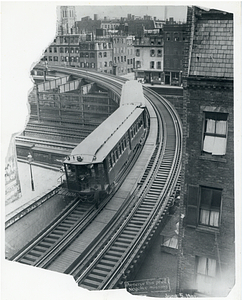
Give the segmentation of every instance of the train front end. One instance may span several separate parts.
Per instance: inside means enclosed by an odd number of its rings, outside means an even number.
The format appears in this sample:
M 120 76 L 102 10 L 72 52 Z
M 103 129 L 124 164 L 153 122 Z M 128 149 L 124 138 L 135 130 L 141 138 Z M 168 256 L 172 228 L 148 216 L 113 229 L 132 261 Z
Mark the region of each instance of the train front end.
M 70 155 L 64 162 L 65 175 L 66 175 L 65 185 L 69 192 L 73 192 L 81 196 L 93 196 L 96 190 L 102 194 L 106 194 L 108 187 L 108 179 L 105 171 L 103 162 L 98 162 L 96 163 L 91 159 L 84 156 L 74 155 Z

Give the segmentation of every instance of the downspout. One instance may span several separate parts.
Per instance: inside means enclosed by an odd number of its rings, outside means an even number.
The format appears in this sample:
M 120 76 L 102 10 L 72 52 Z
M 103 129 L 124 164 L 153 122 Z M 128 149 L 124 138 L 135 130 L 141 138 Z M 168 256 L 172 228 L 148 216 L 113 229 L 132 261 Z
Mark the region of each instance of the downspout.
M 190 72 L 191 58 L 193 46 L 194 35 L 195 27 L 195 7 L 193 7 L 192 10 L 192 19 L 191 30 L 190 41 L 189 52 L 188 65 L 187 76 L 189 76 Z

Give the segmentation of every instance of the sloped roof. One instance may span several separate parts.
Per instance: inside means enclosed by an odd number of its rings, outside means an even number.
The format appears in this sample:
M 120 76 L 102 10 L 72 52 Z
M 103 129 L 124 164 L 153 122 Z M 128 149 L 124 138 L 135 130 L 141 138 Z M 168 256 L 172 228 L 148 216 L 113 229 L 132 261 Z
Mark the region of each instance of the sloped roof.
M 217 18 L 207 19 L 209 18 L 198 18 L 195 24 L 195 29 L 193 41 L 193 46 L 191 56 L 190 72 L 189 75 L 192 76 L 220 77 L 222 78 L 233 79 L 233 20 L 229 19 Z

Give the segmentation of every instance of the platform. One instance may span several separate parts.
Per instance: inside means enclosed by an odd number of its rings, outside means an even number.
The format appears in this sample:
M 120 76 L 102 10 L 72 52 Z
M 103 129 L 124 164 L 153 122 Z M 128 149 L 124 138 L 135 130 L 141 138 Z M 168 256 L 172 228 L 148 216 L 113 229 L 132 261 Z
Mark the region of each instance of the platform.
M 34 184 L 34 191 L 32 191 L 30 173 L 30 167 L 28 163 L 18 162 L 18 168 L 19 176 L 21 187 L 21 192 L 22 196 L 17 201 L 12 202 L 5 206 L 5 218 L 6 220 L 10 218 L 26 207 L 34 202 L 38 199 L 43 196 L 49 191 L 56 187 L 60 183 L 58 180 L 62 174 L 61 172 L 48 169 L 32 165 L 33 178 Z

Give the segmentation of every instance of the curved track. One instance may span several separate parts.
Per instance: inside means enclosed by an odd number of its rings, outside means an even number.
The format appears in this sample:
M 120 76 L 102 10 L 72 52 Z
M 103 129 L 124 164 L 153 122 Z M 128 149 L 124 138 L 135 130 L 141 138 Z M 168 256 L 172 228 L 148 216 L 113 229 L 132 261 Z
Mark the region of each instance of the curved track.
M 134 189 L 125 197 L 125 201 L 115 212 L 106 225 L 84 251 L 79 251 L 75 247 L 75 255 L 70 251 L 65 243 L 60 248 L 60 252 L 43 265 L 39 262 L 37 265 L 50 269 L 72 274 L 80 286 L 90 289 L 111 289 L 122 285 L 124 280 L 132 278 L 133 271 L 141 259 L 142 254 L 162 222 L 170 204 L 175 189 L 178 182 L 181 164 L 181 142 L 182 136 L 180 119 L 171 105 L 161 96 L 144 87 L 145 98 L 154 106 L 157 113 L 159 131 L 157 132 L 156 141 L 147 140 L 146 145 L 150 150 L 149 160 L 143 170 Z M 79 77 L 84 77 L 113 90 L 119 96 L 124 80 L 111 75 L 96 73 L 69 68 L 53 67 L 54 70 Z M 67 223 L 65 226 L 61 225 L 51 236 L 45 238 L 45 242 L 40 241 L 42 246 L 37 248 L 40 252 L 50 244 L 50 248 L 54 248 L 52 241 L 59 239 L 61 233 L 68 231 L 68 223 L 78 223 L 82 217 L 75 212 L 74 217 L 66 216 Z M 57 264 L 63 263 L 65 255 L 71 254 L 74 256 L 62 267 Z M 29 262 L 39 254 L 31 249 Z M 79 226 L 72 226 L 74 232 L 80 230 Z M 151 114 L 150 122 L 156 117 Z M 82 239 L 81 233 L 75 240 Z M 104 211 L 104 206 L 99 208 L 100 212 Z M 144 166 L 144 162 L 140 162 L 141 167 Z M 151 124 L 151 128 L 155 126 Z

